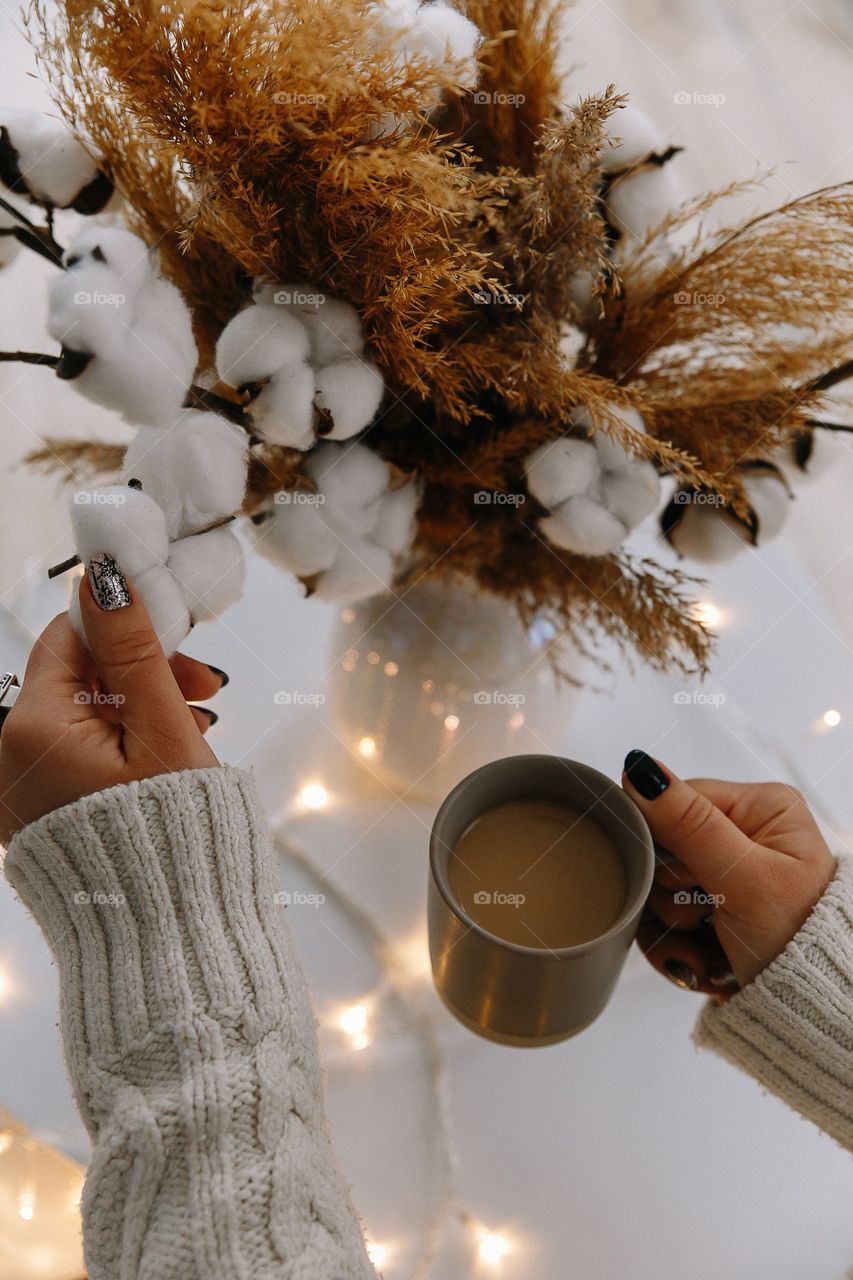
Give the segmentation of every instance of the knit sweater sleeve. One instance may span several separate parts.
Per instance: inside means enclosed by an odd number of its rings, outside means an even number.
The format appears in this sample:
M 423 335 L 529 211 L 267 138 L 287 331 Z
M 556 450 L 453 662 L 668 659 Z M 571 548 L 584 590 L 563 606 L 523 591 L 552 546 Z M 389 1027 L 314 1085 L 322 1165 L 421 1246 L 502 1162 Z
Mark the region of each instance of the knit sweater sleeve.
M 83 1199 L 84 1249 L 91 1280 L 375 1280 L 354 1210 L 331 1153 L 324 1113 L 313 1012 L 278 902 L 269 842 L 251 776 L 228 767 L 169 774 L 97 793 L 47 815 L 19 832 L 10 843 L 4 873 L 43 931 L 58 963 L 61 990 L 61 1022 L 68 1072 L 94 1147 Z
M 782 954 L 731 1000 L 721 1005 L 706 1004 L 693 1036 L 699 1045 L 716 1050 L 853 1151 L 853 858 L 842 858 L 835 877 L 807 921 Z

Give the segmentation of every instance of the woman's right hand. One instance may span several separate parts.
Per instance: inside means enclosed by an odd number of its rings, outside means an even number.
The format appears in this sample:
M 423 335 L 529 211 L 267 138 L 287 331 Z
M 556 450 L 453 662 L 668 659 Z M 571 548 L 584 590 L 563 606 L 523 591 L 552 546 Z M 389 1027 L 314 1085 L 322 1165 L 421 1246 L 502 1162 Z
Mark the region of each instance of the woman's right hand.
M 641 810 L 658 844 L 674 854 L 674 863 L 658 862 L 650 900 L 637 939 L 653 966 L 682 987 L 720 996 L 729 995 L 752 980 L 783 951 L 805 922 L 835 873 L 836 863 L 801 793 L 784 783 L 743 784 L 709 779 L 682 780 L 644 752 L 632 751 L 626 759 L 622 785 Z

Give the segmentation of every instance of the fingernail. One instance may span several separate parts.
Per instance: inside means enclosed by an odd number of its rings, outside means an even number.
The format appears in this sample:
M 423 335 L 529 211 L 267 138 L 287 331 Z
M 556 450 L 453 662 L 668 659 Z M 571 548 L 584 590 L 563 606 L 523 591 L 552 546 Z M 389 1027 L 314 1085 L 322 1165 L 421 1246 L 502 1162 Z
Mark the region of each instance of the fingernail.
M 230 677 L 226 672 L 212 664 L 207 664 L 210 671 L 211 671 L 220 678 L 221 683 L 219 688 L 223 688 L 230 683 Z
M 726 966 L 710 970 L 708 974 L 708 980 L 711 985 L 715 987 L 727 987 L 736 986 L 737 982 L 735 976 L 730 968 Z
M 669 786 L 671 780 L 653 758 L 641 750 L 634 749 L 625 757 L 624 770 L 632 785 L 643 798 L 653 800 L 659 797 Z
M 87 572 L 93 596 L 100 609 L 104 611 L 114 611 L 131 605 L 131 597 L 126 580 L 117 562 L 106 553 L 100 553 L 91 558 Z
M 219 716 L 215 711 L 203 706 L 196 706 L 195 709 L 208 717 L 210 722 L 210 727 L 213 727 L 218 722 Z
M 674 958 L 669 958 L 664 963 L 664 970 L 671 981 L 681 988 L 694 991 L 698 990 L 699 982 L 696 974 L 691 967 L 684 962 Z

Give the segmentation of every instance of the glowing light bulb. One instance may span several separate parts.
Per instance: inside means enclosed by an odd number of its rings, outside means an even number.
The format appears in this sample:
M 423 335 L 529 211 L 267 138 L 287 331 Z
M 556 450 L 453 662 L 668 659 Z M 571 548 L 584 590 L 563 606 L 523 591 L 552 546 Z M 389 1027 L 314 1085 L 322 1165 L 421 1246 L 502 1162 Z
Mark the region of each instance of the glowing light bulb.
M 498 1265 L 510 1251 L 510 1245 L 505 1237 L 495 1232 L 483 1231 L 480 1236 L 478 1251 L 481 1260 L 489 1265 Z
M 0 1156 L 6 1153 L 11 1147 L 13 1140 L 13 1134 L 9 1131 L 2 1131 L 0 1134 Z
M 367 662 L 371 665 L 377 665 L 380 661 L 380 656 L 378 652 L 374 651 L 370 651 L 367 655 Z
M 347 624 L 353 622 L 355 618 L 355 613 L 353 609 L 349 608 L 345 608 L 341 614 L 342 621 Z
M 300 803 L 305 809 L 318 810 L 323 808 L 329 803 L 329 794 L 324 785 L 317 783 L 313 783 L 304 785 L 299 794 Z
M 835 709 L 828 709 L 823 715 L 822 719 L 824 725 L 828 728 L 833 728 L 840 724 L 842 717 L 840 712 Z
M 719 625 L 723 618 L 722 610 L 710 600 L 699 600 L 693 606 L 692 611 L 693 617 L 703 625 L 709 628 L 713 628 Z
M 358 745 L 358 749 L 359 753 L 363 758 L 370 759 L 376 754 L 377 746 L 375 739 L 369 736 L 365 736 L 360 739 Z
M 7 974 L 1 967 L 0 970 L 0 1002 L 6 999 L 11 993 L 11 984 Z
M 366 1245 L 367 1254 L 371 1262 L 375 1267 L 379 1268 L 383 1266 L 387 1263 L 389 1255 L 389 1251 L 387 1246 L 379 1243 L 368 1241 Z
M 515 712 L 509 720 L 509 728 L 513 730 L 518 730 L 524 725 L 524 715 L 520 712 Z
M 384 671 L 387 677 L 393 677 L 397 675 L 399 670 L 399 667 L 397 663 L 393 661 L 385 662 Z
M 367 1033 L 368 1019 L 368 1010 L 366 1004 L 358 1003 L 344 1010 L 338 1020 L 338 1026 L 350 1039 L 353 1050 L 361 1050 L 369 1045 L 370 1039 Z
M 460 722 L 460 718 L 454 714 L 450 714 L 445 717 L 444 724 L 445 729 L 451 732 L 453 732 L 459 728 Z
M 22 1191 L 19 1197 L 18 1204 L 18 1215 L 22 1220 L 29 1221 L 33 1220 L 35 1209 L 35 1196 L 33 1192 L 29 1191 Z

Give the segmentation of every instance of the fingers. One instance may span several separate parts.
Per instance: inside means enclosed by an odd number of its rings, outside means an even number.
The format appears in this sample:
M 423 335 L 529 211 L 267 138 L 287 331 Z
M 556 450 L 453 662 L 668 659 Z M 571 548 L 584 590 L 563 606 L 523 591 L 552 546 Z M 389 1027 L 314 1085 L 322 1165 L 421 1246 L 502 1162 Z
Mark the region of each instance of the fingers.
M 650 910 L 642 918 L 638 932 L 637 943 L 653 967 L 670 981 L 683 989 L 728 998 L 738 989 L 728 960 L 713 930 L 707 927 L 689 932 L 670 928 L 659 920 Z
M 190 701 L 202 701 L 212 697 L 229 681 L 225 673 L 218 669 L 181 653 L 175 653 L 169 661 L 174 677 L 185 700 Z
M 37 639 L 31 651 L 18 701 L 29 700 L 36 694 L 43 705 L 47 699 L 65 704 L 70 694 L 88 689 L 91 663 L 84 644 L 72 627 L 66 612 L 54 618 Z
M 748 837 L 706 796 L 689 785 L 644 752 L 632 751 L 626 759 L 622 785 L 641 810 L 659 844 L 670 850 L 691 875 L 693 883 L 702 886 L 708 893 L 723 896 L 732 910 L 737 910 L 739 899 L 747 899 L 754 891 L 756 861 L 764 856 L 763 850 Z
M 184 759 L 186 744 L 197 740 L 197 727 L 163 652 L 141 600 L 134 598 L 132 583 L 124 590 L 116 590 L 114 607 L 103 609 L 95 601 L 88 576 L 81 582 L 80 595 L 81 615 L 95 666 L 101 682 L 118 706 L 125 731 L 124 746 L 127 760 L 143 771 L 162 772 L 171 768 L 174 759 Z

